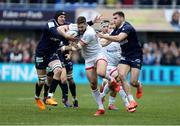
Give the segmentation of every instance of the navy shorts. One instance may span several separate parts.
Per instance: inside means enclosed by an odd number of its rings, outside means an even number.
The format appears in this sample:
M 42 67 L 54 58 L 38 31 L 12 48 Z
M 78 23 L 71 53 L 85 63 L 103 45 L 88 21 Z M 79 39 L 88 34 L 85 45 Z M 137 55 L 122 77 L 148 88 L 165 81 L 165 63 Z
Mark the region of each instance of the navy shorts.
M 45 55 L 37 54 L 36 52 L 35 57 L 35 67 L 38 69 L 46 69 L 46 68 L 50 62 L 54 61 L 55 60 L 59 60 L 59 58 L 57 54 L 56 53 L 48 55 L 49 56 Z
M 71 60 L 67 60 L 69 61 L 64 61 L 65 69 L 66 67 L 67 74 L 72 72 L 73 68 L 73 64 Z
M 141 69 L 142 65 L 142 57 L 140 56 L 138 57 L 122 57 L 119 63 L 122 64 L 126 64 L 130 66 L 132 68 L 134 68 Z

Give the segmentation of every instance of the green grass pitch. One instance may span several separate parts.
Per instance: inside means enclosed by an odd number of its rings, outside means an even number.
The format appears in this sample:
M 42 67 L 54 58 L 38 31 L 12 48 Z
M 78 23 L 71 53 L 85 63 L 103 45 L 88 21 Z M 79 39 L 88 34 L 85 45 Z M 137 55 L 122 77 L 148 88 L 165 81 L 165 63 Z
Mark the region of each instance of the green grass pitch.
M 180 125 L 180 87 L 174 86 L 175 87 L 169 86 L 143 86 L 144 92 L 143 98 L 137 101 L 139 105 L 135 113 L 128 113 L 123 106 L 119 94 L 116 99 L 116 104 L 119 108 L 119 110 L 115 111 L 106 110 L 105 115 L 100 117 L 94 117 L 93 115 L 97 108 L 97 106 L 92 96 L 90 90 L 89 85 L 77 85 L 77 91 L 79 102 L 79 109 L 68 108 L 64 108 L 60 100 L 61 94 L 59 86 L 56 91 L 56 98 L 59 103 L 57 107 L 51 107 L 50 106 L 51 110 L 47 109 L 43 111 L 38 110 L 34 98 L 34 84 L 19 84 L 13 83 L 10 84 L 6 83 L 2 83 L 0 86 L 0 125 L 28 125 L 26 124 L 35 125 L 176 125 Z M 104 106 L 107 108 L 107 98 Z M 135 90 L 132 91 L 135 93 Z

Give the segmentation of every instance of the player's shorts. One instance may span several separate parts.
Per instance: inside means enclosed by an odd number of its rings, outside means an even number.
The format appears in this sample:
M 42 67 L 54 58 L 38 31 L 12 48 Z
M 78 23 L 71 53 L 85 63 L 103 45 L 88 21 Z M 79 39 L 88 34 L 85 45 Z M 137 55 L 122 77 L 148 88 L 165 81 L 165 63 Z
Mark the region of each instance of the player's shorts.
M 70 72 L 73 70 L 73 62 L 70 60 L 66 61 L 64 61 L 64 65 L 68 74 Z
M 85 59 L 85 68 L 86 70 L 93 69 L 96 65 L 96 64 L 99 60 L 103 60 L 107 62 L 106 56 L 105 56 L 103 52 L 98 53 L 96 56 L 95 56 L 91 58 Z
M 55 53 L 51 54 L 47 56 L 38 54 L 36 52 L 35 57 L 35 67 L 38 69 L 46 69 L 46 68 L 50 62 L 54 61 L 55 60 L 59 60 L 59 58 L 57 54 Z
M 121 57 L 121 59 L 119 63 L 122 64 L 124 64 L 128 65 L 132 68 L 134 68 L 141 69 L 142 65 L 142 58 L 140 57 L 131 57 L 133 58 L 125 57 Z

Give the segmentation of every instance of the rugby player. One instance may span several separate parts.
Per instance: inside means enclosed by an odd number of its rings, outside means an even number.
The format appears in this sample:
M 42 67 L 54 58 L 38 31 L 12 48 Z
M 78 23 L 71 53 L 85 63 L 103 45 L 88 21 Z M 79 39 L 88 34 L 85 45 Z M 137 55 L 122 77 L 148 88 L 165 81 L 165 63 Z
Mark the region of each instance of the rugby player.
M 102 52 L 102 47 L 98 41 L 95 30 L 90 26 L 88 26 L 86 22 L 86 18 L 82 16 L 79 16 L 77 20 L 77 26 L 76 24 L 72 24 L 62 27 L 58 27 L 58 31 L 64 36 L 66 35 L 66 31 L 71 30 L 77 31 L 80 35 L 80 41 L 78 41 L 77 46 L 65 46 L 61 48 L 62 52 L 64 50 L 72 50 L 74 51 L 82 49 L 83 51 L 85 62 L 86 73 L 88 80 L 89 80 L 92 91 L 92 94 L 96 101 L 98 105 L 98 109 L 94 115 L 97 116 L 103 115 L 105 112 L 104 107 L 101 100 L 100 93 L 97 87 L 98 81 L 97 83 L 97 79 L 98 75 L 104 78 L 105 76 L 107 63 L 106 58 Z
M 138 80 L 139 74 L 142 64 L 142 49 L 137 37 L 136 31 L 133 26 L 129 23 L 125 21 L 125 16 L 123 12 L 122 11 L 118 11 L 113 14 L 113 20 L 116 26 L 116 27 L 110 35 L 106 35 L 99 33 L 98 36 L 107 40 L 106 42 L 108 43 L 115 42 L 120 42 L 122 51 L 122 57 L 119 63 L 118 68 L 118 74 L 114 76 L 119 82 L 119 79 L 122 83 L 123 88 L 125 91 L 127 95 L 128 99 L 130 103 L 130 108 L 134 108 L 137 107 L 137 104 L 133 97 L 131 93 L 130 87 L 126 78 L 128 73 L 130 72 L 131 75 L 130 80 L 130 84 L 135 87 L 137 88 L 136 95 L 137 98 L 141 98 L 142 94 L 142 85 Z

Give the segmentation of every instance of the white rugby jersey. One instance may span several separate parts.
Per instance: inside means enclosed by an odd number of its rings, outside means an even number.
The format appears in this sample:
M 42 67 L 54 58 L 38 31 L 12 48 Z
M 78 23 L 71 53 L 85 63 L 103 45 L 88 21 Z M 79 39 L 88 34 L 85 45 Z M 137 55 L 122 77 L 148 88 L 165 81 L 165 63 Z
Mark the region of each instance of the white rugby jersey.
M 102 47 L 98 41 L 98 38 L 97 38 L 95 30 L 90 26 L 87 26 L 87 28 L 83 35 L 81 36 L 80 37 L 80 41 L 84 43 L 85 45 L 84 47 L 83 45 L 82 51 L 83 49 L 83 53 L 85 60 L 92 58 L 93 58 L 101 51 Z M 69 26 L 69 30 L 73 30 L 78 31 L 77 24 L 70 24 Z
M 117 66 L 120 60 L 121 56 L 121 50 L 120 43 L 116 42 L 111 42 L 110 44 L 104 47 L 103 48 L 103 49 L 105 53 L 106 59 L 107 57 L 108 67 L 109 65 L 112 66 Z

